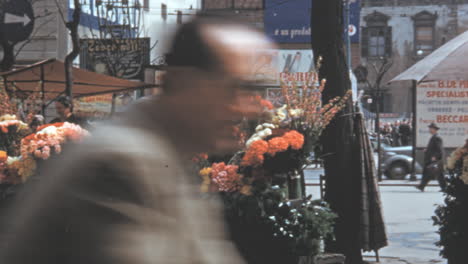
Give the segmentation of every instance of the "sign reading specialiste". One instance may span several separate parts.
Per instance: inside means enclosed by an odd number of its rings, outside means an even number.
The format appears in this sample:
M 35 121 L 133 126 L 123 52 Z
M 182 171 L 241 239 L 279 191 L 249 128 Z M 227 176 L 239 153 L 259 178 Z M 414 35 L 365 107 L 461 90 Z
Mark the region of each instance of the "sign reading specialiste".
M 440 126 L 439 134 L 442 138 L 444 143 L 444 147 L 454 148 L 463 145 L 468 136 L 468 80 L 459 80 L 455 81 L 442 81 L 426 82 L 418 84 L 417 91 L 417 147 L 423 148 L 427 146 L 430 136 L 428 125 L 433 122 Z

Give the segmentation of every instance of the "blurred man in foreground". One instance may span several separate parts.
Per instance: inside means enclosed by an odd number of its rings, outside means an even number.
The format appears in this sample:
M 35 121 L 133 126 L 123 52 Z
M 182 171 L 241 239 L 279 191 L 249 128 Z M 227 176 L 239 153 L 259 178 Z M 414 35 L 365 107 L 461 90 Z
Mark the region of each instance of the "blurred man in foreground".
M 176 35 L 168 61 L 169 67 L 166 77 L 163 94 L 157 99 L 146 100 L 132 109 L 116 124 L 96 130 L 92 137 L 66 155 L 47 172 L 41 175 L 38 185 L 29 184 L 10 217 L 14 223 L 13 236 L 8 242 L 9 246 L 1 252 L 0 263 L 17 264 L 21 263 L 76 264 L 93 263 L 130 264 L 151 263 L 175 264 L 184 263 L 242 263 L 234 247 L 225 237 L 224 230 L 218 209 L 197 198 L 197 190 L 183 169 L 183 159 L 193 153 L 203 151 L 223 152 L 232 150 L 238 144 L 232 136 L 232 125 L 244 116 L 257 113 L 260 109 L 249 104 L 249 94 L 241 89 L 242 78 L 250 74 L 252 70 L 247 62 L 254 51 L 273 48 L 263 35 L 242 25 L 205 18 L 200 18 L 183 26 Z

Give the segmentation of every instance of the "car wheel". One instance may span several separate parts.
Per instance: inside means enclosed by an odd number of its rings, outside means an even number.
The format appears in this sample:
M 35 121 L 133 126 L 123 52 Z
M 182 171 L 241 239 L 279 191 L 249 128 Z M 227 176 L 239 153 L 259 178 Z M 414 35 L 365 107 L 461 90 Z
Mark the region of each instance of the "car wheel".
M 395 162 L 391 164 L 386 174 L 389 179 L 398 180 L 406 179 L 405 178 L 409 172 L 408 168 L 406 164 L 402 162 Z

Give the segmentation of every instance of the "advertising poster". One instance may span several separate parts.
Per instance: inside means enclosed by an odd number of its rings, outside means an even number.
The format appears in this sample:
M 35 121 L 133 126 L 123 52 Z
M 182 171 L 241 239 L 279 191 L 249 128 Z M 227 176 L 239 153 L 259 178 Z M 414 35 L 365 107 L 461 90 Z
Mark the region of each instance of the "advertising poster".
M 295 0 L 291 1 L 279 0 L 265 0 L 265 10 L 264 17 L 265 33 L 273 40 L 279 43 L 311 43 L 311 31 L 310 20 L 312 4 L 312 1 L 308 0 Z
M 280 56 L 279 55 L 279 50 L 265 50 L 263 51 L 254 53 L 252 64 L 252 77 L 255 83 L 263 85 L 279 85 L 278 72 L 278 68 Z
M 279 69 L 278 67 L 280 81 L 287 83 L 290 82 L 295 82 L 300 85 L 312 78 L 312 72 L 315 68 L 314 64 L 314 60 L 312 50 L 280 50 Z
M 134 38 L 132 39 L 80 39 L 80 68 L 85 69 L 99 73 L 114 76 L 111 72 L 115 71 L 118 78 L 129 79 L 144 80 L 144 67 L 150 64 L 150 38 Z M 113 67 L 113 71 L 112 70 L 108 67 Z
M 430 136 L 428 125 L 433 122 L 440 126 L 439 134 L 442 138 L 444 143 L 444 147 L 451 148 L 460 147 L 468 136 L 468 81 L 440 81 L 420 83 L 417 88 L 417 148 L 425 148 L 429 142 Z
M 314 70 L 314 60 L 312 50 L 266 50 L 254 56 L 253 61 L 253 70 L 252 77 L 256 84 L 268 86 L 279 86 L 281 82 L 289 83 L 291 82 L 295 82 L 300 85 L 311 78 L 313 73 L 310 72 Z
M 105 94 L 99 95 L 86 97 L 76 98 L 74 107 L 76 113 L 82 116 L 95 117 L 103 117 L 107 116 L 111 113 L 112 107 L 112 94 Z M 134 92 L 129 92 L 127 93 L 123 93 L 118 95 L 115 100 L 115 112 L 121 112 L 130 104 L 135 100 L 134 96 Z

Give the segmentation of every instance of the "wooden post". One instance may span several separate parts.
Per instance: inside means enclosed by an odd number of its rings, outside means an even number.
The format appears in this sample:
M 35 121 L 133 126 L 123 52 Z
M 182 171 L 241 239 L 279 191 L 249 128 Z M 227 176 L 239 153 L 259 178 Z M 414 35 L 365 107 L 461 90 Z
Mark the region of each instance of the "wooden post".
M 416 138 L 417 132 L 416 128 L 417 118 L 417 110 L 416 112 L 417 106 L 417 81 L 413 79 L 412 84 L 412 102 L 413 100 L 412 110 L 413 114 L 412 119 L 412 138 L 413 136 L 412 143 L 412 159 L 413 157 L 412 163 L 410 180 L 412 181 L 416 181 L 416 146 L 417 148 L 416 142 Z

